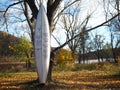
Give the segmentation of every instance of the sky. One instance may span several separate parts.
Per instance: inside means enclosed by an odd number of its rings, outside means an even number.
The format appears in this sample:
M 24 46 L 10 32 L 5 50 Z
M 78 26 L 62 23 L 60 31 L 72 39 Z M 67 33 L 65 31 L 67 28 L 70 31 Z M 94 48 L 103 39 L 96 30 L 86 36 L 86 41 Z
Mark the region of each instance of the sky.
M 80 13 L 78 18 L 82 21 L 86 18 L 87 15 L 92 13 L 93 11 L 93 13 L 88 23 L 88 26 L 86 27 L 94 27 L 98 25 L 99 25 L 105 21 L 104 12 L 103 14 L 104 10 L 102 4 L 100 1 L 101 0 L 82 0 L 81 5 L 80 3 L 81 7 L 80 5 L 81 8 Z M 106 40 L 109 41 L 110 38 L 109 35 L 108 31 L 106 27 L 99 27 L 101 28 L 97 28 L 97 29 L 92 31 L 93 34 L 96 35 L 94 34 L 99 34 L 105 36 L 106 37 L 107 36 Z M 56 29 L 53 33 L 55 36 L 61 40 L 61 43 L 64 43 L 66 40 L 65 34 L 62 29 L 60 32 L 59 28 L 61 27 L 57 26 L 56 25 L 57 28 Z M 59 45 L 54 41 L 54 45 L 57 46 Z M 59 37 L 58 35 L 59 32 Z
M 25 16 L 22 14 L 22 10 L 19 10 L 20 4 L 19 6 L 15 5 L 15 6 L 10 8 L 9 10 L 8 8 L 7 15 L 10 17 L 7 17 L 8 24 L 7 22 L 8 27 L 7 28 L 6 28 L 6 24 L 2 22 L 4 22 L 4 18 L 3 20 L 1 20 L 0 26 L 0 30 L 5 31 L 7 31 L 7 32 L 16 36 L 21 37 L 21 35 L 25 35 L 23 34 L 27 35 L 28 34 L 24 34 L 27 32 L 28 28 L 27 22 L 26 21 L 20 22 L 23 20 L 25 20 Z M 12 1 L 10 0 L 1 0 L 0 3 L 0 10 L 4 11 L 7 9 L 5 8 L 12 4 Z M 17 17 L 19 18 L 14 18 Z M 26 31 L 25 29 L 26 27 Z M 8 30 L 7 29 L 8 28 Z
M 82 22 L 83 21 L 89 13 L 90 15 L 92 11 L 93 13 L 88 23 L 88 27 L 93 27 L 98 25 L 104 22 L 105 20 L 104 14 L 103 11 L 104 11 L 103 6 L 101 2 L 101 0 L 82 0 L 81 4 L 80 5 L 81 9 L 80 10 L 79 18 Z M 56 25 L 55 29 L 53 33 L 53 34 L 58 40 L 59 42 L 60 40 L 61 44 L 65 42 L 66 41 L 65 30 L 64 30 L 59 26 L 61 25 Z M 23 22 L 19 24 L 17 23 L 10 26 L 11 27 L 12 27 L 9 32 L 12 33 L 16 32 L 13 30 L 12 31 L 13 28 L 16 29 L 18 30 L 16 31 L 18 33 L 25 34 L 25 32 L 29 29 L 24 26 L 28 26 L 26 24 L 26 22 Z M 109 32 L 108 34 L 107 31 L 106 27 L 101 27 L 99 28 L 95 29 L 97 30 L 91 31 L 105 36 L 109 36 Z M 3 8 L 7 6 L 11 3 L 13 2 L 9 2 L 12 0 L 1 0 L 0 3 L 0 9 L 5 9 Z M 51 39 L 52 37 L 51 41 L 51 45 L 54 47 L 57 47 L 58 45 L 58 44 L 52 36 Z M 42 1 L 44 5 L 46 10 L 46 8 L 47 0 L 42 0 Z M 61 7 L 64 7 L 65 3 L 63 2 L 62 1 Z M 20 17 L 24 18 L 25 17 L 19 14 L 19 18 Z M 26 28 L 26 31 L 22 32 L 20 32 L 24 29 Z M 38 3 L 39 3 L 38 1 L 36 4 L 39 9 L 39 7 Z M 10 11 L 10 12 L 14 12 L 14 9 Z M 17 25 L 17 28 L 14 28 L 15 25 Z M 20 27 L 22 26 L 22 28 L 18 28 Z M 75 0 L 70 0 L 73 1 Z M 109 39 L 108 37 L 107 39 Z

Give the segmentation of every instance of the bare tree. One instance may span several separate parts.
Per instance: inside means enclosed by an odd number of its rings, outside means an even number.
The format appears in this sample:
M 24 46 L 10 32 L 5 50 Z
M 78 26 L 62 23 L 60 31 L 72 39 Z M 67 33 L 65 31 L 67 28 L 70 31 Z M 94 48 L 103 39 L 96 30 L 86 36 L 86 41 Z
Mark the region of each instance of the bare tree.
M 110 32 L 111 44 L 111 48 L 113 56 L 115 63 L 117 63 L 117 59 L 116 61 L 117 56 L 115 55 L 117 55 L 116 51 L 117 47 L 116 46 L 118 45 L 119 41 L 118 39 L 117 41 L 118 41 L 117 43 L 116 41 L 116 38 L 119 36 L 115 34 L 119 32 L 120 32 L 120 13 L 119 15 L 120 11 L 120 0 L 105 0 L 107 1 L 103 0 L 104 5 L 104 9 L 106 17 L 106 21 L 109 17 L 112 17 L 116 14 L 118 14 L 118 16 L 112 20 L 110 20 L 112 21 L 108 23 L 108 28 Z
M 86 16 L 86 18 L 82 21 L 80 20 L 80 16 L 79 16 L 81 12 L 80 9 L 80 4 L 75 5 L 77 6 L 71 7 L 67 10 L 66 9 L 65 13 L 62 18 L 63 28 L 64 30 L 65 28 L 66 34 L 66 41 L 70 40 L 72 38 L 78 34 L 78 33 L 82 33 L 84 34 L 77 36 L 79 37 L 74 38 L 74 40 L 72 40 L 68 43 L 68 47 L 71 49 L 73 56 L 74 59 L 74 54 L 76 53 L 80 53 L 78 52 L 79 50 L 77 49 L 81 49 L 81 50 L 84 56 L 85 52 L 85 49 L 86 41 L 88 34 L 88 32 L 84 33 L 87 29 L 87 25 L 90 18 L 92 14 Z M 71 12 L 71 8 L 73 8 L 72 10 Z
M 94 45 L 93 43 L 95 51 L 95 55 L 97 56 L 98 60 L 98 62 L 101 62 L 101 59 L 103 62 L 103 58 L 101 54 L 103 48 L 103 44 L 105 39 L 102 35 L 98 35 L 96 34 L 93 40 Z
M 33 0 L 19 0 L 17 1 L 13 1 L 13 3 L 7 6 L 7 8 L 3 11 L 1 12 L 4 12 L 5 21 L 6 25 L 6 27 L 8 27 L 7 12 L 13 7 L 17 5 L 20 5 L 20 8 L 18 8 L 18 12 L 20 10 L 22 10 L 23 13 L 26 18 L 28 24 L 30 29 L 31 37 L 32 42 L 34 42 L 34 29 L 35 19 L 37 18 L 38 10 L 37 6 L 36 5 L 36 1 L 39 2 L 36 0 L 37 1 Z M 54 29 L 55 25 L 54 19 L 55 21 L 55 15 L 56 17 L 60 15 L 60 12 L 61 14 L 64 10 L 72 5 L 77 2 L 81 0 L 75 0 L 71 2 L 69 0 L 68 3 L 63 10 L 62 10 L 58 13 L 56 13 L 60 4 L 62 0 L 48 0 L 47 3 L 47 14 L 49 23 L 50 31 L 51 33 Z M 52 78 L 51 75 L 47 75 L 49 76 L 49 80 L 53 79 Z M 29 12 L 33 13 L 32 14 L 31 16 Z M 51 71 L 53 69 L 50 69 L 50 73 Z M 19 18 L 19 16 L 16 17 Z M 34 46 L 34 43 L 33 44 Z
M 119 26 L 120 23 L 117 22 L 117 24 L 115 19 L 115 21 L 113 20 L 111 24 L 109 26 L 110 35 L 111 43 L 110 41 L 111 45 L 112 55 L 114 59 L 114 62 L 117 63 L 119 63 L 117 61 L 117 57 L 118 53 L 117 55 L 118 52 L 115 51 L 119 48 L 120 41 L 119 34 L 115 33 L 118 32 L 120 27 Z
M 24 13 L 21 15 L 24 15 L 24 20 L 22 16 L 22 19 L 19 15 L 17 16 L 13 16 L 19 21 L 23 21 L 21 22 L 27 21 L 28 25 L 30 29 L 31 37 L 32 42 L 34 42 L 34 28 L 35 20 L 37 16 L 38 12 L 38 9 L 36 3 L 38 2 L 35 2 L 40 0 L 11 0 L 12 2 L 7 6 L 5 10 L 4 10 L 0 12 L 4 12 L 4 16 L 5 20 L 6 28 L 9 29 L 8 26 L 9 26 L 9 22 L 6 22 L 10 19 L 12 18 L 6 17 L 10 15 L 10 13 L 7 13 L 13 8 L 18 12 Z M 76 3 L 80 3 L 78 2 L 82 0 L 71 0 L 73 1 L 69 0 L 67 1 L 65 6 L 58 14 L 57 11 L 61 2 L 65 0 L 47 0 L 47 15 L 49 23 L 50 31 L 50 32 L 54 31 L 54 30 L 56 23 L 55 21 L 57 21 L 56 18 L 57 17 L 59 17 L 63 11 L 64 11 L 69 7 L 72 5 L 74 5 Z M 64 43 L 58 47 L 51 51 L 54 52 L 58 50 L 68 44 L 68 43 L 81 35 L 83 35 L 83 34 L 93 30 L 99 27 L 104 25 L 109 22 L 115 18 L 119 16 L 119 13 L 113 16 L 111 17 L 113 18 L 108 19 L 104 22 L 99 25 L 92 28 L 86 30 L 82 32 L 78 32 L 77 34 L 70 38 Z M 52 79 L 51 76 L 51 74 L 49 78 L 50 80 Z M 50 66 L 50 73 L 52 69 L 51 68 Z M 16 11 L 15 14 L 17 15 Z M 11 25 L 13 23 L 12 21 Z M 12 14 L 14 13 L 13 11 Z M 17 7 L 18 6 L 20 7 Z M 34 43 L 33 44 L 34 46 Z
M 112 56 L 111 43 L 109 43 L 107 42 L 103 47 L 103 57 L 107 60 L 105 61 L 112 62 L 110 61 L 112 57 Z

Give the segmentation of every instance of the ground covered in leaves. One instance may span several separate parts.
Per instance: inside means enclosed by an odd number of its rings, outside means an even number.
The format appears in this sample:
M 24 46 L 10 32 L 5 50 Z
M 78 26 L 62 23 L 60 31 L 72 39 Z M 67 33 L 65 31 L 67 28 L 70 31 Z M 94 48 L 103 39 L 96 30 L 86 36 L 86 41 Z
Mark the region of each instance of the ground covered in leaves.
M 53 72 L 52 79 L 53 77 L 53 81 L 49 82 L 47 82 L 45 86 L 41 87 L 39 85 L 38 81 L 36 81 L 37 79 L 37 74 L 34 69 L 33 71 L 24 70 L 24 68 L 20 66 L 19 67 L 18 66 L 16 71 L 16 66 L 14 67 L 13 63 L 11 66 L 13 67 L 11 69 L 7 69 L 11 67 L 10 66 L 7 68 L 8 65 L 5 65 L 1 64 L 2 68 L 0 70 L 0 90 L 120 90 L 120 67 L 119 65 L 107 64 L 103 65 L 102 63 L 102 66 L 97 64 L 89 65 L 80 65 L 76 66 L 72 65 L 56 67 Z M 61 70 L 62 67 L 66 68 L 63 71 L 63 69 Z M 5 67 L 7 71 L 5 73 Z
M 46 83 L 47 84 L 43 87 L 39 87 L 38 82 L 31 82 L 37 79 L 37 75 L 36 72 L 28 72 L 12 73 L 0 73 L 0 90 L 42 90 L 40 89 L 45 90 L 94 90 L 98 89 L 109 90 L 119 90 L 120 88 L 120 76 L 118 75 L 106 75 L 101 71 L 89 71 L 86 70 L 82 71 L 75 71 L 77 72 L 72 71 L 68 71 L 54 72 L 53 75 L 53 81 Z

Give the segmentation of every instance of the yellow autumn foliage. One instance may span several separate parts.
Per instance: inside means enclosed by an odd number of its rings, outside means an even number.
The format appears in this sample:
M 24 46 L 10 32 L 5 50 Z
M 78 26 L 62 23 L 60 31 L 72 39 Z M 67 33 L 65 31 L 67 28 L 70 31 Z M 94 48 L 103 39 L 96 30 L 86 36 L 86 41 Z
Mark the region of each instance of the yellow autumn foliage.
M 60 64 L 64 62 L 70 62 L 74 61 L 74 60 L 73 56 L 75 56 L 71 54 L 73 53 L 69 50 L 65 49 L 61 49 L 59 53 L 56 58 L 57 63 Z
M 2 32 L 3 34 L 3 36 L 7 36 L 9 34 L 6 32 Z

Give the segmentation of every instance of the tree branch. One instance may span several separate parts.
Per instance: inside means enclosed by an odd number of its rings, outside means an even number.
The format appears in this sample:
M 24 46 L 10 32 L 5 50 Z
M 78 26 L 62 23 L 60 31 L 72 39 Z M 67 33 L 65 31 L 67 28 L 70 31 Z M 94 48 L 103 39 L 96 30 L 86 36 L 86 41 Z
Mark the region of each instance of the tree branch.
M 99 25 L 92 28 L 84 31 L 85 32 L 81 32 L 72 38 L 65 42 L 65 43 L 51 51 L 54 52 L 60 49 L 61 48 L 62 48 L 66 45 L 71 41 L 77 37 L 85 33 L 93 30 L 106 24 L 117 17 L 118 15 L 119 17 L 120 13 L 118 13 L 118 14 L 114 16 L 108 20 Z
M 5 12 L 4 15 L 5 18 L 6 13 L 10 7 L 11 7 L 18 4 L 23 2 L 24 1 L 21 1 L 14 3 L 8 6 L 4 12 Z M 3 12 L 3 11 L 2 10 L 2 12 Z
M 51 7 L 51 9 L 52 7 L 54 12 L 62 0 L 55 0 Z
M 57 39 L 53 34 L 51 34 L 52 36 L 56 41 L 59 45 L 61 45 L 59 41 Z
M 77 1 L 81 1 L 80 0 L 76 0 L 66 6 L 65 8 L 64 6 L 64 10 L 63 8 L 54 19 L 54 20 L 66 9 L 70 6 L 77 2 Z
M 27 2 L 32 12 L 33 17 L 36 18 L 37 18 L 38 10 L 35 4 L 35 0 L 25 0 L 25 2 Z
M 24 10 L 24 14 L 27 20 L 28 24 L 30 28 L 31 34 L 31 39 L 34 46 L 34 20 L 30 20 L 30 18 L 28 12 L 27 2 L 24 2 L 24 7 L 26 8 L 22 10 Z

